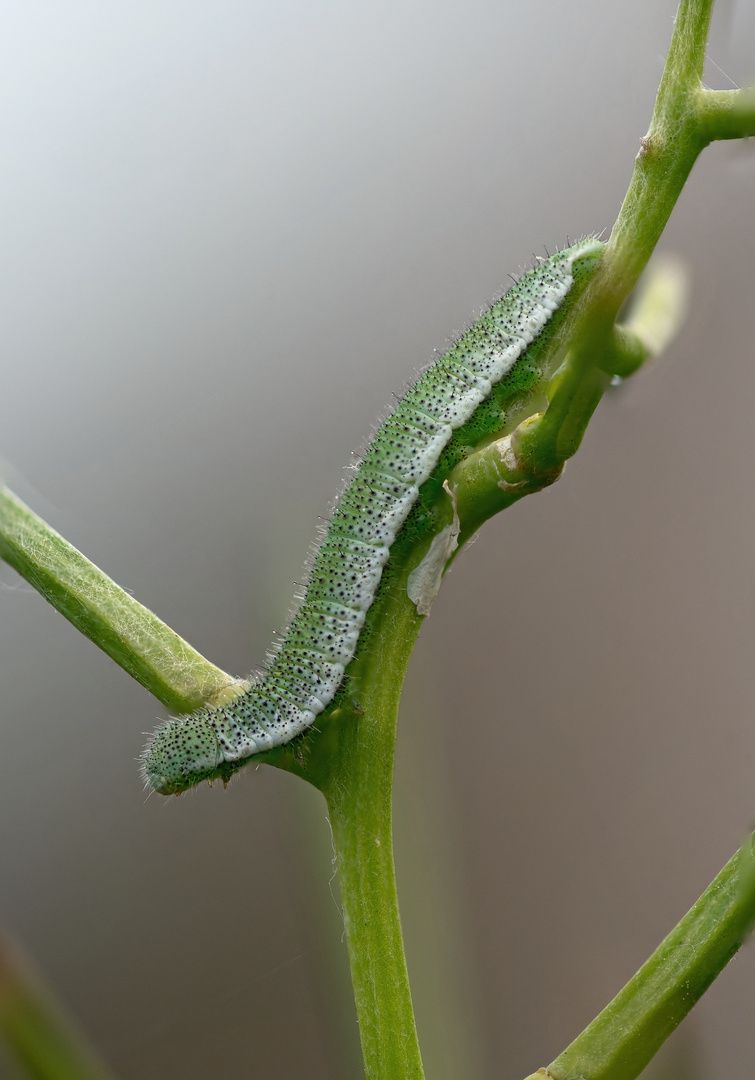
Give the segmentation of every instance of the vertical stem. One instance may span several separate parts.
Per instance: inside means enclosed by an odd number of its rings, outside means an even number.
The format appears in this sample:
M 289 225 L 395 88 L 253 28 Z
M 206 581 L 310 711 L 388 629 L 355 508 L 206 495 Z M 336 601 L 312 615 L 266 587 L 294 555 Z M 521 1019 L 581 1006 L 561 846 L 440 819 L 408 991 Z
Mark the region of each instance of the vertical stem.
M 422 1080 L 424 1075 L 418 1043 L 404 953 L 394 869 L 392 830 L 392 785 L 395 737 L 400 691 L 408 659 L 421 622 L 404 591 L 403 598 L 392 597 L 391 618 L 374 629 L 368 659 L 356 662 L 350 695 L 351 704 L 332 719 L 338 726 L 336 758 L 322 787 L 327 800 L 336 851 L 355 998 L 367 1080 Z
M 595 367 L 603 367 L 613 348 L 614 323 L 621 307 L 634 288 L 665 227 L 697 157 L 710 140 L 710 131 L 701 123 L 699 98 L 706 45 L 713 0 L 680 0 L 672 38 L 648 133 L 641 141 L 628 191 L 597 271 L 562 328 L 563 339 L 574 343 L 544 416 L 516 444 L 517 455 L 531 473 L 549 472 L 577 451 L 593 409 L 602 393 Z
M 672 38 L 647 135 L 642 140 L 628 191 L 610 237 L 603 263 L 595 284 L 601 295 L 603 320 L 607 326 L 613 323 L 619 308 L 634 287 L 664 229 L 697 157 L 709 140 L 699 123 L 697 96 L 700 89 L 713 0 L 681 0 L 676 16 Z

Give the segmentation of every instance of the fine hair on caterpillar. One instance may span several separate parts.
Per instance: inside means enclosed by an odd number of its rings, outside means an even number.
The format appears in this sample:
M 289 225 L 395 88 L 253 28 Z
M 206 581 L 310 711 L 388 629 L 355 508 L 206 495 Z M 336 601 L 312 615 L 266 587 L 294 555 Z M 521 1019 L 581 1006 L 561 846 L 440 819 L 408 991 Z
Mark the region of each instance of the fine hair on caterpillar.
M 390 415 L 380 424 L 335 507 L 312 562 L 304 594 L 286 632 L 270 652 L 266 669 L 247 691 L 226 704 L 168 720 L 153 736 L 141 759 L 145 779 L 161 794 L 177 794 L 204 780 L 225 776 L 254 755 L 287 743 L 314 725 L 316 717 L 331 704 L 357 651 L 368 612 L 375 599 L 393 545 L 420 498 L 420 488 L 430 480 L 442 488 L 460 447 L 480 445 L 502 428 L 507 405 L 535 392 L 539 377 L 536 359 L 553 327 L 553 314 L 564 309 L 576 280 L 583 280 L 596 267 L 605 245 L 591 236 L 541 261 L 521 278 L 410 386 Z M 448 533 L 433 540 L 437 565 L 429 567 L 411 597 L 421 615 L 430 609 L 424 592 L 436 588 L 456 537 L 451 526 Z

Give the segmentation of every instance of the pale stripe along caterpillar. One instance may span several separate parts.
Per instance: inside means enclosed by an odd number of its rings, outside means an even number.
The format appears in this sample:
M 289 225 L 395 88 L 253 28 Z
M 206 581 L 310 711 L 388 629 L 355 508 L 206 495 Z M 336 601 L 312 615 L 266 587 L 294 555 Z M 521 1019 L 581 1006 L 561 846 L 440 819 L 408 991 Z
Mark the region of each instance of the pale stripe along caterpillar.
M 278 650 L 250 689 L 227 705 L 168 720 L 154 735 L 143 756 L 143 772 L 154 789 L 163 794 L 178 793 L 204 780 L 228 776 L 253 755 L 287 743 L 312 726 L 318 714 L 332 702 L 357 651 L 367 613 L 374 600 L 394 543 L 428 479 L 441 484 L 457 459 L 452 447 L 481 445 L 502 428 L 507 403 L 536 387 L 540 374 L 536 361 L 555 324 L 553 314 L 562 311 L 575 283 L 583 281 L 598 263 L 604 244 L 590 237 L 539 262 L 460 337 L 453 347 L 422 373 L 376 432 L 353 477 L 341 496 L 310 570 L 306 592 Z

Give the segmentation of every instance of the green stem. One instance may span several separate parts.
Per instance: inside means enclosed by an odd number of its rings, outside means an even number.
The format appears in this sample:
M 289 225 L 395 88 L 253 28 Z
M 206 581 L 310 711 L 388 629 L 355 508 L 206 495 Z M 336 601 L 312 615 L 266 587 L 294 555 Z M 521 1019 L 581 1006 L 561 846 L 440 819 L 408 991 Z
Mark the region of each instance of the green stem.
M 639 334 L 615 332 L 615 320 L 649 259 L 700 151 L 713 139 L 752 133 L 755 111 L 746 93 L 714 95 L 700 86 L 712 0 L 682 0 L 648 135 L 642 140 L 630 186 L 599 269 L 554 340 L 554 368 L 558 350 L 573 345 L 550 385 L 546 412 L 521 424 L 503 448 L 496 444 L 465 465 L 470 491 L 457 490 L 463 528 L 478 527 L 486 516 L 556 478 L 565 459 L 574 454 L 613 370 L 634 368 L 654 347 Z M 405 669 L 421 620 L 406 595 L 406 577 L 396 572 L 370 613 L 368 640 L 337 703 L 319 718 L 317 732 L 260 758 L 304 776 L 324 792 L 329 807 L 337 853 L 356 1000 L 368 1080 L 420 1080 L 422 1073 L 402 945 L 392 856 L 391 791 L 396 718 Z M 169 707 L 187 711 L 237 691 L 238 684 L 205 660 L 6 491 L 0 491 L 0 553 L 68 618 Z M 625 1080 L 623 1053 L 634 1054 L 632 1067 L 655 1049 L 736 949 L 748 921 L 737 906 L 735 873 L 730 865 L 659 952 L 566 1054 L 581 1044 L 589 1067 L 605 1068 L 588 1079 Z M 397 541 L 390 560 L 395 567 L 404 566 Z M 688 983 L 670 971 L 678 963 L 688 974 Z M 487 486 L 485 510 L 473 508 Z M 575 1071 L 570 1058 L 557 1080 Z
M 550 473 L 578 449 L 588 422 L 603 390 L 596 382 L 595 367 L 607 369 L 617 346 L 613 327 L 620 308 L 629 297 L 652 254 L 698 156 L 715 134 L 714 105 L 705 97 L 705 122 L 701 121 L 701 79 L 713 0 L 681 0 L 648 134 L 641 141 L 629 188 L 599 267 L 581 299 L 563 325 L 559 340 L 573 343 L 565 366 L 559 371 L 547 412 L 515 444 L 522 467 L 532 474 Z M 728 115 L 732 107 L 718 111 Z
M 4 939 L 0 944 L 0 1029 L 27 1076 L 36 1080 L 108 1080 L 111 1074 L 86 1043 L 71 1020 L 54 1000 L 28 959 L 18 948 Z
M 652 260 L 633 295 L 630 316 L 627 322 L 614 328 L 613 347 L 602 370 L 624 377 L 632 374 L 646 361 L 659 355 L 674 337 L 685 318 L 688 304 L 688 276 L 683 263 L 672 256 L 658 256 Z
M 742 138 L 755 136 L 755 86 L 739 90 L 723 91 L 699 90 L 696 100 L 699 124 L 707 141 Z
M 6 488 L 0 486 L 0 556 L 12 566 L 62 614 L 167 707 L 178 712 L 191 712 L 208 703 L 218 703 L 240 691 L 245 685 L 212 664 L 155 615 L 117 585 Z
M 376 610 L 369 654 L 357 660 L 348 687 L 348 703 L 334 712 L 306 764 L 305 776 L 320 786 L 326 796 L 335 847 L 357 1013 L 367 1080 L 421 1080 L 424 1076 L 405 961 L 394 870 L 392 830 L 392 786 L 395 737 L 400 694 L 408 660 L 422 621 L 402 588 Z
M 588 1080 L 634 1080 L 740 947 L 755 922 L 755 864 L 752 853 L 753 835 L 748 844 L 730 860 L 693 907 L 628 983 L 600 1014 L 546 1070 L 544 1075 L 554 1080 L 571 1080 L 576 1076 Z M 542 1071 L 527 1080 L 542 1080 Z
M 600 322 L 609 327 L 636 284 L 662 234 L 696 159 L 712 136 L 701 127 L 698 103 L 708 30 L 714 0 L 680 0 L 671 43 L 648 132 L 641 142 L 629 188 L 607 246 L 606 253 L 592 291 L 591 303 L 599 308 Z

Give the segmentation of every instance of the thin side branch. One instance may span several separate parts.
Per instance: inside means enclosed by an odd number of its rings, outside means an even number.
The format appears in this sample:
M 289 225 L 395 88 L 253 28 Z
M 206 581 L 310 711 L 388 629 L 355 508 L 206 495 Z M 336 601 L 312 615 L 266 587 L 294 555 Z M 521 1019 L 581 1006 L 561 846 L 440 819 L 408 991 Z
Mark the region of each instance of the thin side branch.
M 13 567 L 62 614 L 167 707 L 178 712 L 191 712 L 206 704 L 222 703 L 226 695 L 234 696 L 246 686 L 208 661 L 153 613 L 121 588 L 6 488 L 0 487 L 0 556 Z
M 574 1077 L 584 1077 L 590 1080 L 635 1080 L 660 1047 L 738 950 L 755 922 L 755 861 L 753 857 L 754 835 L 726 865 L 693 907 L 628 983 L 600 1014 L 546 1070 L 545 1075 L 553 1080 L 570 1080 Z M 527 1080 L 543 1077 L 543 1071 Z
M 755 86 L 738 90 L 724 91 L 699 90 L 696 100 L 698 123 L 707 141 L 742 138 L 755 136 Z

